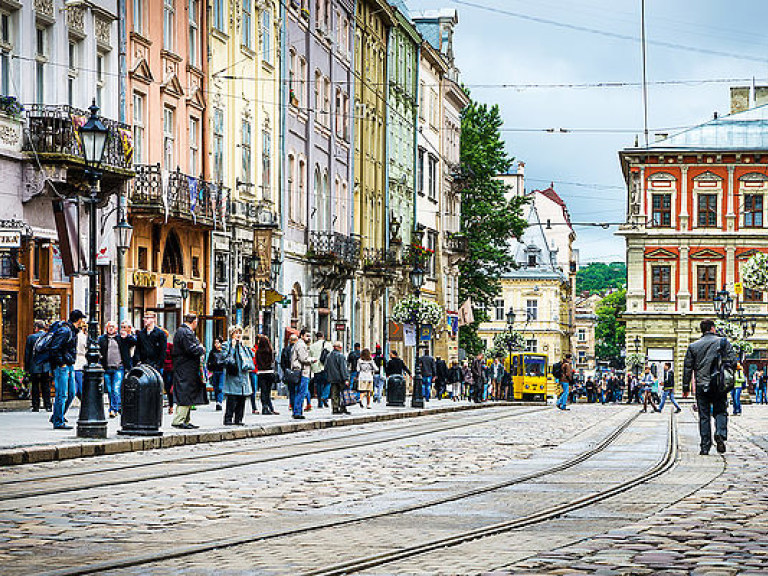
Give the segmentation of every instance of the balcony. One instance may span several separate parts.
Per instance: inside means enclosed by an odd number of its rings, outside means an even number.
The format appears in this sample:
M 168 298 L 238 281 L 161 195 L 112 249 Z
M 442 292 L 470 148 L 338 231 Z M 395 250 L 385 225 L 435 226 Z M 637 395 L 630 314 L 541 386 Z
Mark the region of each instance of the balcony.
M 364 273 L 370 276 L 394 276 L 397 272 L 401 264 L 396 251 L 393 249 L 372 249 L 368 248 L 363 251 L 363 267 Z
M 166 186 L 163 191 L 161 164 L 152 165 L 135 165 L 136 175 L 130 188 L 129 197 L 131 212 L 157 218 L 171 218 L 222 230 L 224 222 L 230 216 L 226 200 L 227 194 L 219 185 L 190 177 L 178 170 L 168 173 Z M 193 186 L 197 186 L 196 194 Z
M 467 255 L 469 248 L 468 239 L 465 235 L 458 233 L 446 233 L 444 236 L 444 247 L 447 251 L 462 255 Z
M 64 105 L 29 104 L 24 106 L 24 114 L 28 130 L 22 148 L 24 152 L 35 154 L 43 164 L 52 162 L 73 164 L 81 168 L 85 167 L 78 132 L 79 127 L 85 123 L 90 114 L 86 111 Z M 111 172 L 129 179 L 132 175 L 132 157 L 133 151 L 130 127 L 107 118 L 100 118 L 109 131 L 102 169 L 106 178 Z
M 359 240 L 337 232 L 323 231 L 315 231 L 310 233 L 310 242 L 308 256 L 313 263 L 320 264 L 337 264 L 344 267 L 355 269 L 359 265 L 360 249 L 360 242 Z

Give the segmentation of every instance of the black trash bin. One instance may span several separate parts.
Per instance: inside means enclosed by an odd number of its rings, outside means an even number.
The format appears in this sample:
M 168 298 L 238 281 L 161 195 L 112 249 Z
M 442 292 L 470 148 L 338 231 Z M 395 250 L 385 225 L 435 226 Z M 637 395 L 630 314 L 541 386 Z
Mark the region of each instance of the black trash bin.
M 406 382 L 404 376 L 395 374 L 388 377 L 386 391 L 387 401 L 387 406 L 396 406 L 401 407 L 405 406 L 406 392 Z
M 118 434 L 125 435 L 158 436 L 164 434 L 159 430 L 162 424 L 163 408 L 163 380 L 161 374 L 155 369 L 148 365 L 140 365 L 129 372 L 122 382 L 122 402 L 121 429 Z

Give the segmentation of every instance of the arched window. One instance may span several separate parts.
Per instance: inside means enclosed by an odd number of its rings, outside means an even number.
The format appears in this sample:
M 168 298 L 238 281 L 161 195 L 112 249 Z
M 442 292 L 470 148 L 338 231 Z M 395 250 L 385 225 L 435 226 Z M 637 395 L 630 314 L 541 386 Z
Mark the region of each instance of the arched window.
M 328 172 L 325 170 L 322 177 L 322 191 L 323 217 L 321 221 L 321 225 L 323 229 L 328 231 L 332 230 L 332 225 L 331 221 L 332 215 L 332 195 L 329 186 Z
M 183 256 L 180 243 L 177 235 L 175 231 L 171 231 L 167 235 L 163 253 L 161 272 L 165 274 L 173 274 L 184 275 Z
M 311 211 L 312 219 L 312 228 L 315 230 L 322 231 L 324 223 L 324 211 L 325 207 L 323 199 L 323 195 L 321 173 L 319 165 L 316 165 L 314 170 L 313 187 L 313 194 Z

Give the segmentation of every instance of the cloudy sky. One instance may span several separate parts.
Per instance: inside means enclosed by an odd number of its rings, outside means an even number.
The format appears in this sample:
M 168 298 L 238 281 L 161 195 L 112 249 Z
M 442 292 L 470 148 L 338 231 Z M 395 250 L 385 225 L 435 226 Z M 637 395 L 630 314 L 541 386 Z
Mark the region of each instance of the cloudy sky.
M 504 136 L 510 155 L 525 162 L 527 189 L 544 188 L 553 180 L 555 188 L 567 202 L 575 223 L 624 221 L 625 193 L 617 151 L 634 143 L 636 134 L 643 143 L 642 89 L 636 85 L 642 78 L 640 38 L 640 0 L 407 0 L 411 11 L 454 7 L 460 13 L 454 48 L 464 83 L 470 86 L 475 99 L 500 105 L 505 122 Z M 647 66 L 651 142 L 654 132 L 675 132 L 674 128 L 690 126 L 707 121 L 716 110 L 721 115 L 729 113 L 729 86 L 751 79 L 768 84 L 768 37 L 763 26 L 768 18 L 768 3 L 764 0 L 646 0 Z M 604 229 L 580 226 L 576 227 L 582 262 L 625 260 L 623 240 L 612 235 L 616 228 Z M 500 88 L 499 84 L 590 84 L 607 82 L 633 83 L 622 87 L 580 87 Z M 541 130 L 552 128 L 577 131 L 555 135 Z M 727 80 L 722 82 L 683 82 L 703 80 Z

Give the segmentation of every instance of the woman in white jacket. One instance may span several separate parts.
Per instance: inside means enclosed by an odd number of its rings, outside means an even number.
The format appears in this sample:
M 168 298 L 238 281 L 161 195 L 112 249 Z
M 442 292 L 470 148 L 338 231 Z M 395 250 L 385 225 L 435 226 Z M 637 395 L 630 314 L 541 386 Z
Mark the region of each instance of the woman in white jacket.
M 360 403 L 361 407 L 363 395 L 365 395 L 367 408 L 371 409 L 371 398 L 374 386 L 374 375 L 378 373 L 378 369 L 372 358 L 370 349 L 366 348 L 361 352 L 360 360 L 358 362 L 358 376 L 357 381 L 360 394 Z

